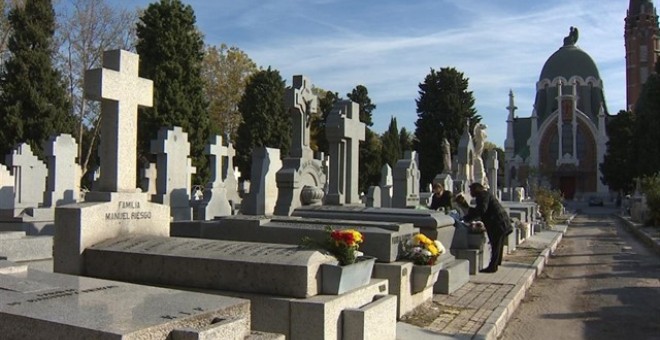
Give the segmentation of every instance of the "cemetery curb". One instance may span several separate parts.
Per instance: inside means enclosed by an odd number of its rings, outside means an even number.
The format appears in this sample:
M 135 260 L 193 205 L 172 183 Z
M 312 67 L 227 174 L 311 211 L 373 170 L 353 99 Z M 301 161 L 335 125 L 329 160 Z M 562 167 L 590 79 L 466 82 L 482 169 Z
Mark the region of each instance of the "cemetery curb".
M 642 224 L 634 222 L 628 217 L 625 217 L 620 214 L 615 214 L 622 222 L 623 220 L 623 225 L 627 230 L 633 234 L 640 240 L 644 243 L 651 247 L 654 251 L 660 254 L 660 237 L 655 237 L 651 235 L 644 230 L 646 227 Z
M 565 230 L 557 230 L 557 234 L 550 243 L 548 247 L 542 251 L 539 256 L 516 284 L 512 291 L 508 293 L 500 305 L 490 316 L 472 339 L 496 340 L 501 335 L 514 312 L 518 307 L 537 276 L 541 274 L 551 254 L 555 251 L 565 232 Z

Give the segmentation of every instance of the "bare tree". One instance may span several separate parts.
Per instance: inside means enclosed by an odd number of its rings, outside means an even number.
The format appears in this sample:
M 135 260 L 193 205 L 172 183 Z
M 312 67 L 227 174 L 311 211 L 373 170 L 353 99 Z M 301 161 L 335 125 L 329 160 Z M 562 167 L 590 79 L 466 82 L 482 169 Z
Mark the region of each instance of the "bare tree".
M 8 14 L 11 9 L 16 6 L 22 6 L 24 1 L 22 0 L 0 0 L 0 63 L 4 64 L 8 50 L 7 46 L 9 38 L 11 34 L 11 29 L 8 18 Z
M 138 11 L 114 8 L 110 6 L 103 0 L 67 0 L 66 6 L 60 6 L 63 10 L 59 17 L 58 35 L 61 43 L 57 57 L 60 67 L 68 82 L 73 112 L 79 119 L 79 126 L 78 135 L 79 149 L 78 153 L 83 175 L 87 170 L 92 154 L 93 147 L 99 132 L 98 128 L 101 119 L 99 105 L 93 102 L 86 101 L 83 96 L 84 71 L 101 66 L 103 51 L 114 49 L 135 50 L 136 33 L 135 34 Z

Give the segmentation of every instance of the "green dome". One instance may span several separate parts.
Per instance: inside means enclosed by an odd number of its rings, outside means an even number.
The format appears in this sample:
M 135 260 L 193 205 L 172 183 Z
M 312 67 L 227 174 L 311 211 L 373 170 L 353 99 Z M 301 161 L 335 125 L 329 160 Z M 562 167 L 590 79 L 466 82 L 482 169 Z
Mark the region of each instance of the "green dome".
M 565 45 L 560 48 L 553 54 L 549 58 L 544 65 L 540 75 L 539 80 L 547 79 L 552 80 L 560 76 L 564 77 L 567 80 L 574 76 L 579 76 L 585 79 L 590 76 L 600 79 L 598 70 L 593 60 L 588 54 L 578 47 L 574 45 Z

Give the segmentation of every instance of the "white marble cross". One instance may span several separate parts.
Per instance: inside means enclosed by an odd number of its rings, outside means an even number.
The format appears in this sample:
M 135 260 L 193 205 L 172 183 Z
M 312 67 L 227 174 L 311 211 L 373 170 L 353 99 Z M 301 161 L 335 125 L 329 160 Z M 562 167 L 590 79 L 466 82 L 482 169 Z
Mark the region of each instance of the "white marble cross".
M 87 99 L 101 101 L 101 138 L 100 155 L 101 177 L 99 181 L 99 191 L 110 192 L 136 192 L 137 138 L 137 106 L 151 107 L 153 102 L 153 81 L 138 77 L 139 58 L 137 54 L 122 50 L 104 51 L 103 60 L 103 68 L 88 70 L 85 75 L 85 95 Z

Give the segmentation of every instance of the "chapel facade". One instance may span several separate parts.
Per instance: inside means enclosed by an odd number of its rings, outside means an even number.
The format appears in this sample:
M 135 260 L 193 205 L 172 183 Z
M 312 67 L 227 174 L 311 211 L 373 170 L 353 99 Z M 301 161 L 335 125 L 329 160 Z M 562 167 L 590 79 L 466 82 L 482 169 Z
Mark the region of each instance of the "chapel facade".
M 578 29 L 571 26 L 569 35 L 564 38 L 563 45 L 549 57 L 542 69 L 536 85 L 536 95 L 533 111 L 530 117 L 516 117 L 515 112 L 516 108 L 513 93 L 509 92 L 509 100 L 507 126 L 507 136 L 505 142 L 505 186 L 510 188 L 522 186 L 528 189 L 535 184 L 548 188 L 560 190 L 566 199 L 571 199 L 578 195 L 591 193 L 606 194 L 610 189 L 600 181 L 602 175 L 599 169 L 606 151 L 607 134 L 606 125 L 609 116 L 603 90 L 603 83 L 593 59 L 576 44 L 578 39 Z

